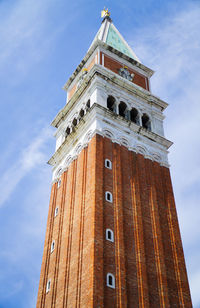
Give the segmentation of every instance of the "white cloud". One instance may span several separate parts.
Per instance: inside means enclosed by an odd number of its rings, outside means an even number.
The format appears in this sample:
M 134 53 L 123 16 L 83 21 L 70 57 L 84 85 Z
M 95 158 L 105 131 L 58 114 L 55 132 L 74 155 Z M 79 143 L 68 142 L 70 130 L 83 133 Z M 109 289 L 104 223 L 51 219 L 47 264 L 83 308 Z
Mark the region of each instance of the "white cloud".
M 12 9 L 6 11 L 6 15 L 1 17 L 0 38 L 1 43 L 0 46 L 0 64 L 1 72 L 4 76 L 8 74 L 9 76 L 9 83 L 14 85 L 19 83 L 26 75 L 34 65 L 37 65 L 46 56 L 48 52 L 53 50 L 58 33 L 64 29 L 64 27 L 60 22 L 57 27 L 53 27 L 50 22 L 51 1 L 46 0 L 40 1 L 28 0 L 30 1 L 20 0 L 12 6 Z M 6 3 L 1 3 L 1 6 L 6 5 Z
M 36 299 L 39 280 L 39 271 L 41 264 L 41 257 L 44 238 L 46 219 L 48 207 L 51 177 L 51 168 L 45 164 L 49 157 L 48 146 L 53 134 L 52 129 L 48 127 L 44 127 L 40 132 L 21 152 L 13 164 L 3 172 L 0 181 L 0 197 L 1 215 L 6 217 L 5 225 L 2 225 L 4 236 L 2 240 L 2 248 L 0 252 L 0 262 L 2 265 L 0 278 L 0 282 L 2 286 L 0 294 L 2 302 L 20 297 L 20 303 L 24 302 L 24 307 L 34 307 Z M 22 180 L 24 185 L 19 185 Z
M 199 289 L 200 275 L 200 271 L 198 268 L 191 276 L 191 285 L 190 285 L 192 293 L 193 303 L 194 308 L 196 307 L 198 308 L 200 305 L 200 294 Z
M 8 206 L 1 209 L 2 213 L 6 213 L 7 220 L 6 221 L 7 227 L 3 227 L 6 231 L 3 239 L 4 243 L 0 252 L 0 262 L 5 265 L 1 267 L 0 281 L 1 285 L 0 297 L 2 302 L 14 298 L 20 298 L 20 307 L 35 307 L 38 288 L 40 270 L 42 258 L 42 254 L 46 221 L 47 217 L 50 188 L 50 178 L 51 170 L 50 166 L 46 166 L 43 162 L 39 169 L 40 172 L 36 169 L 34 173 L 35 181 L 28 177 L 28 181 L 32 184 L 28 186 L 28 192 L 23 193 L 22 197 L 17 199 L 15 204 L 11 201 Z M 16 192 L 20 190 L 24 191 L 22 186 L 12 192 L 15 200 Z M 16 219 L 12 229 L 12 217 L 14 211 Z
M 38 136 L 22 151 L 20 156 L 18 160 L 14 162 L 11 166 L 6 169 L 2 175 L 0 181 L 0 206 L 2 206 L 9 198 L 12 193 L 15 189 L 18 184 L 22 179 L 22 178 L 26 176 L 28 172 L 39 165 L 44 163 L 47 158 L 45 152 L 43 148 L 45 144 L 52 136 L 52 130 L 49 128 L 44 128 Z
M 200 38 L 199 34 L 200 24 L 200 4 L 196 2 L 185 7 L 175 15 L 161 20 L 159 24 L 140 30 L 132 45 L 134 46 L 134 50 L 140 57 L 143 63 L 157 71 L 152 78 L 152 92 L 158 95 L 170 104 L 166 112 L 167 117 L 165 121 L 166 129 L 166 137 L 172 140 L 174 144 L 170 151 L 170 162 L 176 202 L 183 242 L 186 258 L 194 308 L 200 306 L 199 286 L 200 284 L 200 265 L 196 261 L 199 257 L 199 240 L 200 210 L 199 204 L 200 196 L 200 144 L 199 140 L 200 122 L 200 89 L 199 85 L 200 75 Z M 194 262 L 197 267 L 191 266 Z
M 34 47 L 31 44 L 36 36 L 40 37 L 40 31 L 42 31 L 42 26 L 43 21 L 42 17 L 44 9 L 40 3 L 36 1 L 34 6 L 32 0 L 28 3 L 24 1 L 20 1 L 19 3 L 10 10 L 8 15 L 1 22 L 2 24 L 0 32 L 1 42 L 2 40 L 1 47 L 1 51 L 0 64 L 3 65 L 11 55 L 18 52 L 22 45 L 22 44 L 26 45 L 30 45 L 30 49 Z M 29 10 L 31 10 L 32 14 L 28 13 Z M 26 55 L 22 55 L 23 57 Z

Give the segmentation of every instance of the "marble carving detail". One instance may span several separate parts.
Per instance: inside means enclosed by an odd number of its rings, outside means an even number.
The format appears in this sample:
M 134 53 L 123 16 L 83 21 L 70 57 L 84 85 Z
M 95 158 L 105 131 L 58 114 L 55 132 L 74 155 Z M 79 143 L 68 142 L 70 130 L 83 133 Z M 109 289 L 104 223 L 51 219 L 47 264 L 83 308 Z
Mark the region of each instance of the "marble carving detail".
M 131 151 L 142 154 L 145 158 L 150 159 L 157 162 L 161 165 L 166 167 L 170 167 L 165 157 L 163 157 L 158 153 L 154 152 L 150 152 L 148 148 L 144 145 L 142 143 L 136 142 L 131 141 L 131 137 L 130 139 L 124 136 L 117 136 L 113 133 L 111 129 L 107 128 L 102 129 L 104 130 L 93 129 L 95 130 L 90 130 L 86 133 L 82 142 L 78 143 L 78 145 L 67 154 L 65 159 L 62 160 L 62 161 L 56 169 L 58 170 L 53 173 L 53 183 L 58 181 L 58 180 L 63 172 L 66 171 L 71 162 L 76 159 L 83 148 L 87 147 L 91 139 L 97 134 L 101 135 L 102 137 L 106 137 L 110 139 L 113 143 L 117 143 L 126 147 Z

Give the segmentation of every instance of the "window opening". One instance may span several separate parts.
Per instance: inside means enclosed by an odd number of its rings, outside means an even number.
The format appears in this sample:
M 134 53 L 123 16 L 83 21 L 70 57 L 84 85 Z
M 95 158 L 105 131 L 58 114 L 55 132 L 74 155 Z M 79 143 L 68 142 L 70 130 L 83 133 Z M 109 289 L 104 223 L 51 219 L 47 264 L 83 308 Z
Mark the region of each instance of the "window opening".
M 127 111 L 126 113 L 127 106 L 124 102 L 120 102 L 119 107 L 119 115 L 125 118 L 126 117 L 127 119 Z
M 72 123 L 74 126 L 74 128 L 77 124 L 77 120 L 78 119 L 74 118 Z
M 106 240 L 113 242 L 114 242 L 114 234 L 112 230 L 108 229 L 106 229 Z
M 132 107 L 130 114 L 130 120 L 136 124 L 139 125 L 140 124 L 139 119 L 139 115 L 137 109 L 133 108 Z
M 86 106 L 88 108 L 90 108 L 90 100 L 88 100 Z
M 107 286 L 113 288 L 115 288 L 115 278 L 113 274 L 109 273 L 107 275 Z
M 112 194 L 110 192 L 106 192 L 105 196 L 106 194 L 106 201 L 107 201 L 112 203 Z
M 149 131 L 151 131 L 151 125 L 150 120 L 147 114 L 143 114 L 142 119 L 142 126 Z
M 55 218 L 58 214 L 58 207 L 56 207 L 55 212 Z
M 85 110 L 81 109 L 79 114 L 81 118 L 84 116 L 84 111 Z
M 67 137 L 70 133 L 70 129 L 71 128 L 67 127 L 66 131 L 66 135 Z
M 59 179 L 58 182 L 57 187 L 59 188 L 61 185 L 61 179 Z
M 110 95 L 107 99 L 107 108 L 111 111 L 116 113 L 116 107 L 115 98 L 111 96 Z
M 53 241 L 51 245 L 51 252 L 53 252 L 55 248 L 55 241 Z
M 112 169 L 112 163 L 109 159 L 105 159 L 105 167 L 109 169 Z
M 51 280 L 48 280 L 46 288 L 46 292 L 47 294 L 50 290 Z

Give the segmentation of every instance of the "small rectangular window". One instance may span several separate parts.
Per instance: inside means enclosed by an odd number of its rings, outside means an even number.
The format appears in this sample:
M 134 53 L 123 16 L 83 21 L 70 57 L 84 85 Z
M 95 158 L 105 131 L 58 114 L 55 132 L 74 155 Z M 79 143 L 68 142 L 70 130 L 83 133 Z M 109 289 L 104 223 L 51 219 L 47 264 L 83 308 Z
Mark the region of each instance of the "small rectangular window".
M 113 284 L 113 280 L 112 276 L 109 276 L 109 285 L 112 285 Z
M 49 279 L 47 283 L 46 289 L 46 293 L 48 293 L 50 290 L 51 280 Z
M 51 253 L 54 251 L 55 247 L 55 241 L 52 241 L 51 248 Z
M 109 273 L 107 275 L 107 286 L 114 289 L 115 287 L 115 278 L 113 274 Z
M 58 214 L 58 207 L 56 207 L 55 212 L 55 218 Z
M 61 185 L 61 179 L 59 179 L 58 182 L 57 187 L 59 188 Z
M 114 242 L 114 234 L 112 230 L 110 229 L 106 229 L 106 240 L 113 242 Z
M 113 201 L 112 194 L 111 193 L 107 191 L 105 194 L 105 197 L 106 201 L 110 202 L 111 204 Z
M 112 169 L 112 163 L 109 159 L 105 159 L 105 167 L 109 169 Z

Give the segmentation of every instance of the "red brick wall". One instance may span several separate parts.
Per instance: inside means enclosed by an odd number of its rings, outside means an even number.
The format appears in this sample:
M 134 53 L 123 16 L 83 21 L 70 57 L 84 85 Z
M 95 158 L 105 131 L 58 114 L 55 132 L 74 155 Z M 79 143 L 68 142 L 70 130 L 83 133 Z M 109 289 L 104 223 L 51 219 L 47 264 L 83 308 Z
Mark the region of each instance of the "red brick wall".
M 89 72 L 91 69 L 94 65 L 97 59 L 97 64 L 98 62 L 98 53 L 96 53 L 93 57 L 89 65 L 86 65 L 86 67 L 88 70 Z
M 57 189 L 57 184 L 53 184 L 50 202 L 49 211 L 38 295 L 37 308 L 46 307 L 88 308 L 141 307 L 192 307 L 186 271 L 169 170 L 156 163 L 144 158 L 141 154 L 137 154 L 120 145 L 113 143 L 109 139 L 96 135 L 90 142 L 87 148 L 83 149 L 76 160 L 72 162 L 67 171 L 63 173 L 61 187 Z M 116 286 L 114 290 L 106 286 L 106 276 L 108 272 L 112 273 L 116 280 Z M 112 229 L 114 233 L 114 243 L 105 239 L 106 228 Z M 113 195 L 113 204 L 105 201 L 105 191 L 110 191 Z M 105 168 L 104 163 L 106 158 L 112 161 L 112 170 Z M 46 295 L 46 282 L 51 277 L 51 291 Z M 53 239 L 55 240 L 55 251 L 50 254 L 50 247 Z M 59 206 L 58 216 L 54 217 L 55 206 Z
M 118 70 L 123 67 L 123 64 L 108 56 L 104 54 L 104 66 L 117 74 L 118 74 Z M 129 72 L 134 74 L 133 83 L 137 84 L 138 85 L 147 90 L 149 90 L 148 79 L 144 76 L 143 76 L 137 72 L 129 68 L 128 67 Z M 101 52 L 101 56 L 102 58 L 102 54 Z M 101 63 L 102 65 L 102 62 Z
M 71 99 L 75 92 L 77 87 L 77 85 L 76 83 L 68 93 L 68 101 Z

